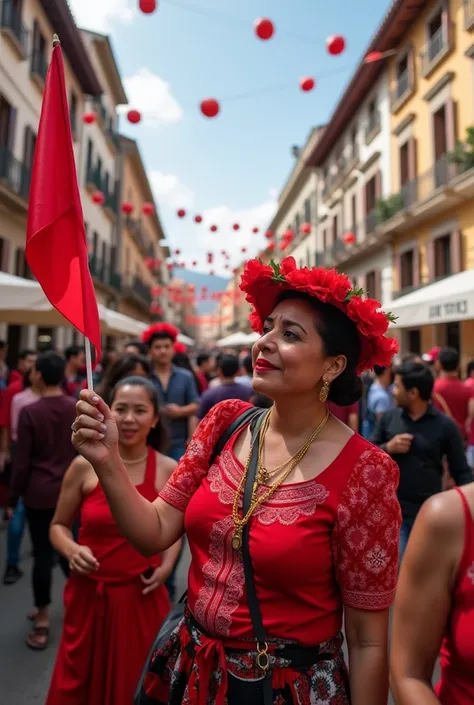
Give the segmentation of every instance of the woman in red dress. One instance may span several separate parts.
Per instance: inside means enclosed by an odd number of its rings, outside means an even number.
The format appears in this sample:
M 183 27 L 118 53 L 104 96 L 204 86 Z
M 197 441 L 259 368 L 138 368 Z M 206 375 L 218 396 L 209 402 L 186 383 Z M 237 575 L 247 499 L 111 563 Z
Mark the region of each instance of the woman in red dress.
M 389 608 L 394 598 L 397 574 L 400 509 L 397 499 L 398 467 L 389 457 L 329 414 L 325 401 L 348 406 L 361 398 L 360 373 L 376 364 L 388 366 L 398 344 L 385 336 L 389 322 L 378 302 L 363 298 L 344 275 L 322 269 L 297 269 L 293 258 L 268 266 L 256 260 L 247 263 L 241 286 L 254 308 L 251 324 L 262 335 L 253 348 L 254 390 L 274 400 L 254 441 L 248 426 L 233 436 L 210 468 L 210 460 L 219 437 L 250 405 L 233 399 L 215 406 L 198 428 L 181 462 L 155 502 L 150 504 L 134 490 L 117 452 L 117 432 L 113 417 L 105 403 L 92 392 L 82 392 L 73 429 L 73 443 L 96 470 L 115 519 L 127 538 L 146 555 L 165 549 L 186 532 L 192 557 L 185 617 L 162 648 L 155 653 L 144 687 L 151 702 L 167 705 L 262 705 L 386 705 L 388 694 L 387 636 Z M 265 645 L 256 643 L 245 587 L 241 536 L 245 524 L 249 530 L 249 547 L 266 638 Z M 258 450 L 258 470 L 249 513 L 242 517 L 243 488 L 250 465 L 250 448 Z M 349 674 L 343 661 L 341 630 L 344 616 L 350 663 Z
M 398 705 L 472 705 L 474 699 L 474 482 L 434 496 L 425 502 L 416 519 L 402 564 L 395 608 L 391 654 L 391 666 L 393 690 Z M 441 650 L 441 679 L 433 689 L 432 683 L 433 669 Z
M 51 530 L 51 539 L 54 546 L 69 562 L 71 573 L 65 588 L 65 608 L 63 632 L 48 698 L 47 705 L 132 705 L 134 692 L 145 660 L 154 638 L 170 607 L 165 582 L 171 571 L 179 551 L 179 544 L 171 547 L 162 557 L 156 551 L 146 559 L 122 536 L 113 518 L 93 467 L 79 456 L 72 464 L 65 477 Z M 118 431 L 118 451 L 127 476 L 136 493 L 147 502 L 154 502 L 177 463 L 154 449 L 163 446 L 163 429 L 159 425 L 157 393 L 150 381 L 140 377 L 129 377 L 119 382 L 112 395 L 111 412 Z M 81 516 L 78 543 L 72 537 L 71 528 L 77 514 Z

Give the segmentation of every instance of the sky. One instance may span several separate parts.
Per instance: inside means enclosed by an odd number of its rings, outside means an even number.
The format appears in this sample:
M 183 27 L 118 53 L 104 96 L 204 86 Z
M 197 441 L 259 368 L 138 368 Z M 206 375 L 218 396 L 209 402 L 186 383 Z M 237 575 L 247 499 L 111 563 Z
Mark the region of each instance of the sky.
M 154 192 L 169 246 L 182 252 L 176 259 L 190 265 L 195 258 L 201 271 L 208 273 L 207 252 L 216 253 L 212 269 L 225 275 L 223 249 L 230 253 L 229 267 L 264 248 L 263 234 L 276 210 L 276 199 L 295 163 L 290 147 L 303 144 L 313 126 L 326 123 L 391 2 L 387 0 L 333 0 L 238 0 L 158 0 L 158 9 L 150 16 L 138 11 L 138 0 L 68 0 L 79 26 L 110 35 L 131 107 L 141 110 L 144 120 L 135 127 L 122 116 L 120 130 L 138 141 Z M 258 17 L 268 17 L 275 23 L 275 36 L 266 43 L 256 38 L 252 24 Z M 221 104 L 221 112 L 215 119 L 205 119 L 198 110 L 201 99 L 214 96 Z M 336 57 L 327 54 L 325 43 L 331 34 L 342 34 L 346 40 L 346 52 Z M 298 86 L 302 76 L 314 76 L 317 87 L 310 93 L 303 93 Z M 180 208 L 186 209 L 186 218 L 180 220 L 175 213 Z M 197 226 L 193 220 L 195 213 L 203 216 L 203 223 Z M 242 226 L 236 234 L 230 226 L 236 221 Z M 209 231 L 212 224 L 219 226 L 216 234 Z M 252 233 L 253 226 L 260 229 L 258 236 Z

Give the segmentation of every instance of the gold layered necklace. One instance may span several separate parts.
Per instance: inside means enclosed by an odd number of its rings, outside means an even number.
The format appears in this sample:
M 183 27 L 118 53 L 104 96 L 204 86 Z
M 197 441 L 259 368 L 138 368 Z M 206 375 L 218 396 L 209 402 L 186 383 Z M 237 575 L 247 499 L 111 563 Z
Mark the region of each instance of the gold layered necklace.
M 272 411 L 270 410 L 263 421 L 258 438 L 259 447 L 258 456 L 258 469 L 252 491 L 250 506 L 245 515 L 241 518 L 238 512 L 240 496 L 243 495 L 247 476 L 250 466 L 254 444 L 251 444 L 244 472 L 234 498 L 232 512 L 234 527 L 231 543 L 233 550 L 239 550 L 242 545 L 242 536 L 244 528 L 258 507 L 271 498 L 306 454 L 314 441 L 326 425 L 330 415 L 328 410 L 322 420 L 305 443 L 292 457 L 271 471 L 265 469 L 262 464 L 265 438 L 268 428 Z M 283 473 L 276 481 L 261 494 L 257 497 L 258 487 L 265 484 L 279 473 Z

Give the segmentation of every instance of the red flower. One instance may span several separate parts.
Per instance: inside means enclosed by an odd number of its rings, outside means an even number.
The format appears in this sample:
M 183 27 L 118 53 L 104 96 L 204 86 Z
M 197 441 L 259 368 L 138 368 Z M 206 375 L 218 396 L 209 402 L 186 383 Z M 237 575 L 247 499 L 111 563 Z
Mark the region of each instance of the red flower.
M 166 332 L 172 339 L 174 343 L 179 335 L 179 332 L 177 328 L 171 324 L 164 322 L 160 322 L 162 323 L 157 323 L 150 326 L 142 333 L 142 342 L 148 343 L 155 333 L 159 333 Z
M 385 334 L 388 328 L 389 323 L 385 314 L 380 309 L 382 304 L 374 299 L 368 299 L 364 300 L 358 296 L 353 296 L 347 305 L 347 314 L 357 325 L 360 334 L 370 337 L 377 337 Z

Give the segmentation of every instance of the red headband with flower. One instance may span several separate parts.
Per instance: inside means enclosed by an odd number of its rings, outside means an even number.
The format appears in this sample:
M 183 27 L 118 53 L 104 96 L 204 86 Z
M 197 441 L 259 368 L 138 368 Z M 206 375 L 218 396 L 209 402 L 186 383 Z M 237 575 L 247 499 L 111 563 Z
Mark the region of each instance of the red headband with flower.
M 142 342 L 148 344 L 154 335 L 158 333 L 165 333 L 172 339 L 173 343 L 175 343 L 179 334 L 179 332 L 177 328 L 171 324 L 165 322 L 162 322 L 151 325 L 142 333 Z
M 398 341 L 385 335 L 390 322 L 397 320 L 392 314 L 381 311 L 381 303 L 372 298 L 363 298 L 364 293 L 363 289 L 354 289 L 348 277 L 334 269 L 297 267 L 294 257 L 287 257 L 279 263 L 272 262 L 268 265 L 256 259 L 247 262 L 243 273 L 240 287 L 246 294 L 246 299 L 254 308 L 250 316 L 250 320 L 253 330 L 261 334 L 265 319 L 271 314 L 282 292 L 292 290 L 302 292 L 314 297 L 341 310 L 356 324 L 361 343 L 361 353 L 357 368 L 358 374 L 377 365 L 385 367 L 390 365 L 394 354 L 398 352 Z
M 174 352 L 177 354 L 186 354 L 187 352 L 187 347 L 184 343 L 177 341 L 174 344 Z

